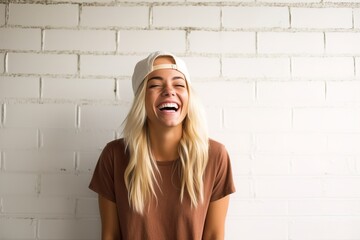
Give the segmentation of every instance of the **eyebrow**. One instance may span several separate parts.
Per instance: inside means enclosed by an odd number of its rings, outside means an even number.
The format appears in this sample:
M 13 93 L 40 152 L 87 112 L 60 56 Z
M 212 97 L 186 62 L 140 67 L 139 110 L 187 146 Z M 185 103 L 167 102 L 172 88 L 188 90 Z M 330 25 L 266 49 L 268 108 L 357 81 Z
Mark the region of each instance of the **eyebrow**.
M 163 80 L 163 78 L 159 76 L 154 76 L 150 78 L 149 77 L 148 81 L 153 80 Z M 171 79 L 174 80 L 176 80 L 181 79 L 185 81 L 186 81 L 185 78 L 184 78 L 180 76 L 175 76 Z

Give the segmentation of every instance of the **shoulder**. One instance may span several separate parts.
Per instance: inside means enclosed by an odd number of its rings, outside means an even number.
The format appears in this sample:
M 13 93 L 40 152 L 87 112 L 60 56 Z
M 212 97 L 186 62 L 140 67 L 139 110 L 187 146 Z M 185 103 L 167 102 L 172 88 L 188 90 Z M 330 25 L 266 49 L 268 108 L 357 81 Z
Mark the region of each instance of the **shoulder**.
M 215 140 L 210 138 L 209 141 L 209 153 L 210 157 L 212 155 L 216 155 L 220 154 L 227 153 L 226 147 L 221 143 Z
M 106 144 L 105 149 L 107 148 L 108 149 L 117 149 L 122 148 L 120 149 L 125 149 L 125 143 L 123 138 L 119 138 L 121 139 L 118 139 L 111 141 Z
M 229 160 L 229 156 L 226 148 L 225 145 L 219 142 L 212 139 L 209 139 L 209 155 L 208 164 L 211 165 L 212 165 L 217 168 L 218 167 L 221 165 L 226 164 Z
M 102 155 L 104 156 L 115 157 L 120 155 L 122 156 L 126 154 L 126 148 L 125 143 L 123 138 L 121 138 L 109 142 L 107 143 L 102 151 Z

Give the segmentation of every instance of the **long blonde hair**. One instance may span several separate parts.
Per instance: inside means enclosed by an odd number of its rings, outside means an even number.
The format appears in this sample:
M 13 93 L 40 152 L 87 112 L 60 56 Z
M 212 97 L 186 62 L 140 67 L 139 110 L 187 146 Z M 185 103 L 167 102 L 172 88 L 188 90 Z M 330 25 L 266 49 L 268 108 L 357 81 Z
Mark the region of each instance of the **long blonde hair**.
M 143 214 L 145 206 L 152 197 L 156 197 L 155 188 L 155 184 L 160 187 L 155 178 L 155 174 L 158 170 L 155 159 L 152 156 L 150 143 L 148 133 L 147 118 L 145 108 L 145 96 L 147 80 L 145 79 L 136 92 L 132 106 L 125 120 L 123 134 L 126 148 L 129 152 L 130 156 L 129 162 L 124 175 L 125 184 L 128 191 L 128 198 L 130 206 L 138 213 Z M 191 86 L 187 83 L 189 94 L 188 113 L 183 122 L 183 132 L 178 149 L 180 161 L 180 176 L 181 190 L 179 200 L 182 202 L 185 192 L 189 195 L 192 206 L 196 207 L 199 203 L 203 203 L 204 197 L 203 175 L 208 161 L 208 152 L 209 144 L 206 121 L 204 111 L 200 103 Z

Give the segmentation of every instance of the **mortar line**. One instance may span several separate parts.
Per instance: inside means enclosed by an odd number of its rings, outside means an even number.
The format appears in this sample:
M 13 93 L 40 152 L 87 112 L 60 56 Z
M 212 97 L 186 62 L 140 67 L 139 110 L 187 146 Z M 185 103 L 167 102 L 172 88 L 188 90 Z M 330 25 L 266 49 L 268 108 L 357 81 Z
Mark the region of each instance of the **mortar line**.
M 42 100 L 43 98 L 43 79 L 41 76 L 39 79 L 39 99 Z
M 120 88 L 119 83 L 120 85 L 119 80 L 120 79 L 114 78 L 114 87 L 115 101 L 119 101 L 121 100 L 120 98 L 120 94 L 119 92 Z
M 5 155 L 3 151 L 0 151 L 0 172 L 5 170 L 5 165 L 4 167 L 5 163 L 5 158 L 4 160 L 5 156 Z M 1 205 L 0 207 L 0 213 L 1 211 Z
M 74 166 L 75 172 L 79 171 L 79 164 L 80 166 L 79 161 L 80 161 L 79 157 L 79 153 L 78 152 L 74 152 Z
M 10 9 L 9 11 L 10 5 L 10 3 L 7 3 L 5 6 L 5 24 L 3 25 L 7 26 L 8 25 L 9 17 Z
M 152 29 L 153 21 L 153 4 L 149 6 L 149 13 L 148 11 L 149 15 L 148 24 L 148 29 Z
M 78 6 L 78 29 L 80 29 L 81 25 L 81 18 L 82 12 L 83 4 L 80 3 Z
M 6 103 L 3 103 L 1 107 L 1 112 L 2 112 L 0 125 L 2 126 L 0 127 L 4 127 L 5 126 L 6 118 Z
M 76 106 L 75 115 L 76 113 L 75 126 L 78 130 L 80 128 L 81 114 L 80 115 L 81 111 L 81 106 L 77 104 Z
M 41 50 L 42 52 L 45 51 L 45 30 L 43 27 L 41 30 Z
M 4 72 L 2 73 L 8 73 L 8 57 L 9 53 L 7 52 L 5 52 L 4 57 Z

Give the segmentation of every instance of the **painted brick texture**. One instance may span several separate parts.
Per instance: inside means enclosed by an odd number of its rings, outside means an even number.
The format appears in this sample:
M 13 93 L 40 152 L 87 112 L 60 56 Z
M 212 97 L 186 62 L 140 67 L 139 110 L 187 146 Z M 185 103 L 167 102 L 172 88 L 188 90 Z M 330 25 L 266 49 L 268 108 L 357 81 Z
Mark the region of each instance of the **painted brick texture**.
M 23 239 L 100 239 L 100 220 L 96 196 L 87 187 L 99 155 L 106 143 L 121 136 L 122 123 L 130 107 L 133 96 L 130 80 L 135 63 L 153 50 L 167 50 L 181 56 L 187 63 L 195 90 L 201 98 L 206 109 L 211 137 L 224 143 L 230 153 L 237 192 L 231 196 L 226 227 L 226 240 L 360 240 L 360 12 L 358 0 L 263 0 L 225 1 L 181 0 L 136 1 L 94 0 L 20 1 L 0 1 L 0 239 L 8 240 Z

